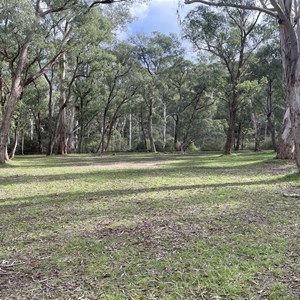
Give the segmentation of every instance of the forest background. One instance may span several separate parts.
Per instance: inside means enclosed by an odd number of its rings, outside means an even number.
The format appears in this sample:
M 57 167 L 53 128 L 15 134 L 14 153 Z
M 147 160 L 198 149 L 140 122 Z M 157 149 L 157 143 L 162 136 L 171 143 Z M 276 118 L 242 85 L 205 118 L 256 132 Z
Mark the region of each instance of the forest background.
M 9 3 L 4 1 L 1 7 L 0 96 L 1 110 L 0 161 L 4 162 L 16 154 L 28 154 L 37 153 L 54 154 L 118 151 L 192 151 L 197 150 L 222 151 L 229 155 L 232 150 L 249 149 L 257 151 L 264 149 L 275 149 L 281 158 L 294 158 L 294 148 L 288 146 L 291 129 L 284 88 L 280 48 L 276 21 L 258 12 L 226 7 L 218 10 L 201 6 L 192 6 L 188 14 L 184 17 L 184 9 L 178 2 L 178 15 L 181 27 L 180 34 L 165 34 L 157 31 L 150 33 L 135 33 L 131 26 L 132 35 L 123 34 L 130 23 L 144 11 L 127 2 L 105 5 L 100 1 L 91 2 L 53 1 L 49 4 L 43 2 L 13 1 Z M 191 55 L 191 46 L 187 48 L 187 41 L 194 47 Z M 280 136 L 285 138 L 280 143 Z

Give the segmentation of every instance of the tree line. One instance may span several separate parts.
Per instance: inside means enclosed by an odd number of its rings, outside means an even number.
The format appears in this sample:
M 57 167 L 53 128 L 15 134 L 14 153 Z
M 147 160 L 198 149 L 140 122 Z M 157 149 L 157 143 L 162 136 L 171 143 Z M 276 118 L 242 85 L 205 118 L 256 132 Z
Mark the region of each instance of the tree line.
M 138 34 L 125 41 L 119 41 L 115 29 L 124 27 L 131 19 L 127 4 L 112 4 L 104 6 L 105 1 L 80 1 L 60 0 L 48 2 L 23 0 L 19 1 L 1 1 L 0 12 L 1 47 L 0 52 L 0 100 L 1 105 L 0 152 L 0 162 L 4 163 L 16 154 L 35 153 L 57 154 L 132 150 L 149 151 L 223 150 L 226 155 L 233 150 L 249 148 L 259 151 L 262 147 L 275 149 L 280 157 L 294 157 L 293 119 L 289 117 L 293 112 L 287 104 L 286 79 L 283 75 L 280 35 L 277 31 L 278 24 L 261 10 L 224 6 L 216 10 L 200 4 L 188 14 L 182 23 L 182 37 L 193 44 L 197 58 L 189 60 L 180 38 L 173 34 L 167 35 L 154 31 L 150 36 Z M 238 1 L 251 6 L 252 1 Z

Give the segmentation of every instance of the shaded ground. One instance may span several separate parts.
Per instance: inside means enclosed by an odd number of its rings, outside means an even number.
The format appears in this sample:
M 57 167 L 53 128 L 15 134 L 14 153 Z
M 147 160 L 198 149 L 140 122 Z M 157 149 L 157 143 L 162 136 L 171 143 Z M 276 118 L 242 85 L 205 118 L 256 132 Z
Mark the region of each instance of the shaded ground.
M 300 194 L 300 178 L 295 172 L 294 162 L 275 160 L 272 153 L 244 153 L 227 157 L 218 154 L 196 155 L 130 154 L 98 156 L 74 155 L 63 157 L 45 157 L 39 156 L 19 157 L 0 168 L 0 299 L 299 299 L 300 291 L 300 240 L 299 219 L 300 197 L 285 197 L 285 194 Z

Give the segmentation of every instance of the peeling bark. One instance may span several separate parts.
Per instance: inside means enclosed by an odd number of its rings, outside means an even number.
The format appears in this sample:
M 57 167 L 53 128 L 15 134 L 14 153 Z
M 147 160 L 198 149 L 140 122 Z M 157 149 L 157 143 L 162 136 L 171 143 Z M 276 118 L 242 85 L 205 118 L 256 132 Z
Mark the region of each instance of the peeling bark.
M 279 143 L 277 150 L 277 158 L 282 159 L 295 159 L 295 146 L 293 133 L 290 115 L 290 110 L 288 107 L 287 109 L 284 116 L 283 124 L 283 128 Z

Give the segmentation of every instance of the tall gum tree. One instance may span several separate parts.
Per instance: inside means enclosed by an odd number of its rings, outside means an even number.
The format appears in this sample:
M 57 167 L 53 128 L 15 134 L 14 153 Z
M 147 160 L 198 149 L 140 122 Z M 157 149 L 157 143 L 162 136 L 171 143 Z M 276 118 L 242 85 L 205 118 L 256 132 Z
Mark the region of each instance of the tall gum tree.
M 271 0 L 249 1 L 223 1 L 185 0 L 185 4 L 198 3 L 218 7 L 229 7 L 247 10 L 259 11 L 278 19 L 279 34 L 281 46 L 283 68 L 284 70 L 284 77 L 287 101 L 288 101 L 291 125 L 294 139 L 295 155 L 298 170 L 300 173 L 300 51 L 299 47 L 300 31 L 300 26 L 299 22 L 300 14 L 300 5 L 299 1 L 285 0 Z
M 224 148 L 224 154 L 230 154 L 233 147 L 236 118 L 239 107 L 240 98 L 239 91 L 239 86 L 245 75 L 246 65 L 252 53 L 258 46 L 261 42 L 264 33 L 258 23 L 260 15 L 260 12 L 254 12 L 237 9 L 236 10 L 226 7 L 218 12 L 207 7 L 199 6 L 188 14 L 184 23 L 184 34 L 194 45 L 196 49 L 210 52 L 213 56 L 218 58 L 227 70 L 228 76 L 228 80 L 230 87 L 230 96 L 227 98 L 229 114 L 227 136 Z
M 155 104 L 158 99 L 157 91 L 160 84 L 162 74 L 165 69 L 171 66 L 175 58 L 183 55 L 184 51 L 175 35 L 165 35 L 154 31 L 150 37 L 143 35 L 138 35 L 134 38 L 133 43 L 136 48 L 136 55 L 145 71 L 145 88 L 142 94 L 148 109 L 148 135 L 152 152 L 156 152 L 156 148 L 153 133 L 153 118 L 155 111 Z
M 0 164 L 4 163 L 7 159 L 6 151 L 9 131 L 13 113 L 15 109 L 17 102 L 26 87 L 36 79 L 45 73 L 55 62 L 59 60 L 64 51 L 64 47 L 68 41 L 70 31 L 64 35 L 59 46 L 46 63 L 42 65 L 39 70 L 32 72 L 27 72 L 28 66 L 33 65 L 37 62 L 37 58 L 30 59 L 30 52 L 35 51 L 39 53 L 40 49 L 39 45 L 47 42 L 47 38 L 52 30 L 57 26 L 57 20 L 53 17 L 58 13 L 64 12 L 67 14 L 77 15 L 89 11 L 94 5 L 120 2 L 112 0 L 91 1 L 57 0 L 50 1 L 38 0 L 29 1 L 25 0 L 13 0 L 9 1 L 1 1 L 0 6 L 0 63 L 4 62 L 8 64 L 7 72 L 10 74 L 11 80 L 10 92 L 5 105 L 0 126 Z

